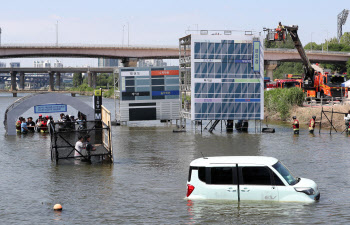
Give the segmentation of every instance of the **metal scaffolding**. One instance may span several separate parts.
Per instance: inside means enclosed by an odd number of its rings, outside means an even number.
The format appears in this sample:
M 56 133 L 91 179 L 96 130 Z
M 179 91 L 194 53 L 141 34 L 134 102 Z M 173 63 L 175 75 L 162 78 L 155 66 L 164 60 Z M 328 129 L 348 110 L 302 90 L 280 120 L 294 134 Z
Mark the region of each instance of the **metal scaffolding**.
M 179 76 L 181 105 L 180 112 L 180 127 L 184 127 L 186 123 L 185 124 L 184 119 L 191 119 L 191 115 L 190 110 L 191 101 L 188 97 L 191 93 L 191 35 L 188 35 L 184 37 L 179 39 Z

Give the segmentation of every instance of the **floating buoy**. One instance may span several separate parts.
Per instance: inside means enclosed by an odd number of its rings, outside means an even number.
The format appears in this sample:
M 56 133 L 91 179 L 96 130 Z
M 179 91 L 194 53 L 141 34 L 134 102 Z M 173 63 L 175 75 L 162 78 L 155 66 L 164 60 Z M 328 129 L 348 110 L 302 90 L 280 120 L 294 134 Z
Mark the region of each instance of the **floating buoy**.
M 55 204 L 53 208 L 55 211 L 61 211 L 62 210 L 62 206 L 59 204 Z

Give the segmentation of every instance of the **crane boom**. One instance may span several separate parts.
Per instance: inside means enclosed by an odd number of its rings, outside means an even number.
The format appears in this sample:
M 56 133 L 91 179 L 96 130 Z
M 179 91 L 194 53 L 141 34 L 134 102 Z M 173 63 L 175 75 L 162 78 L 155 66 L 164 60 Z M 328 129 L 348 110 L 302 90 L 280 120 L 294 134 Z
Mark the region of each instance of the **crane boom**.
M 307 87 L 313 87 L 314 70 L 312 67 L 300 40 L 297 33 L 298 29 L 298 26 L 294 25 L 292 26 L 284 26 L 285 28 L 289 33 L 297 50 L 298 51 L 301 58 L 304 70 L 305 75 L 304 80 L 304 85 Z
M 291 37 L 293 41 L 294 45 L 298 52 L 301 58 L 303 66 L 305 76 L 304 77 L 304 88 L 313 88 L 314 86 L 314 75 L 315 71 L 312 67 L 310 62 L 307 56 L 300 40 L 297 32 L 298 30 L 298 26 L 296 25 L 288 26 L 284 26 L 280 23 L 277 29 L 273 30 L 274 29 L 269 29 L 263 28 L 265 29 L 263 30 L 268 32 L 267 36 L 267 40 L 270 41 L 284 41 L 286 36 L 285 35 L 285 30 L 287 30 Z

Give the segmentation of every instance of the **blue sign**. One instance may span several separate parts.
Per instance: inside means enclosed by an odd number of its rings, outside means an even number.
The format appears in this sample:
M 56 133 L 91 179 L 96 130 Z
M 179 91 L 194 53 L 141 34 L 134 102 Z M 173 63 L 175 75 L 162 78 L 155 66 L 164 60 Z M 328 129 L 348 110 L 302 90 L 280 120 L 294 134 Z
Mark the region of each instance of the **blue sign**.
M 251 63 L 251 60 L 236 60 L 233 62 L 238 63 Z
M 179 95 L 179 91 L 177 90 L 173 91 L 152 91 L 152 96 L 159 96 L 174 95 Z
M 67 112 L 67 105 L 63 104 L 48 104 L 46 105 L 40 105 L 34 106 L 34 113 L 52 113 L 63 112 Z
M 260 99 L 235 99 L 235 102 L 260 102 Z

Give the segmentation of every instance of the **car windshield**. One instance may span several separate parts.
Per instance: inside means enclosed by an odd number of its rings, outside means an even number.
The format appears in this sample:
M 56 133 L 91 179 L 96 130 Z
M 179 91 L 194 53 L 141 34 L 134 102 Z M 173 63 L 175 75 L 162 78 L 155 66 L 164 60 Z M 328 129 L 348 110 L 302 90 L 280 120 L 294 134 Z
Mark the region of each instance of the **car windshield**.
M 284 88 L 288 88 L 297 87 L 299 86 L 299 83 L 297 82 L 285 82 L 284 84 Z
M 334 76 L 329 76 L 328 79 L 328 83 L 330 84 L 339 85 L 344 82 L 345 82 L 345 80 L 344 76 L 336 76 L 332 75 Z
M 277 162 L 277 163 L 273 165 L 273 169 L 274 167 L 283 177 L 287 182 L 289 185 L 293 185 L 297 183 L 297 180 L 289 171 L 281 162 Z

